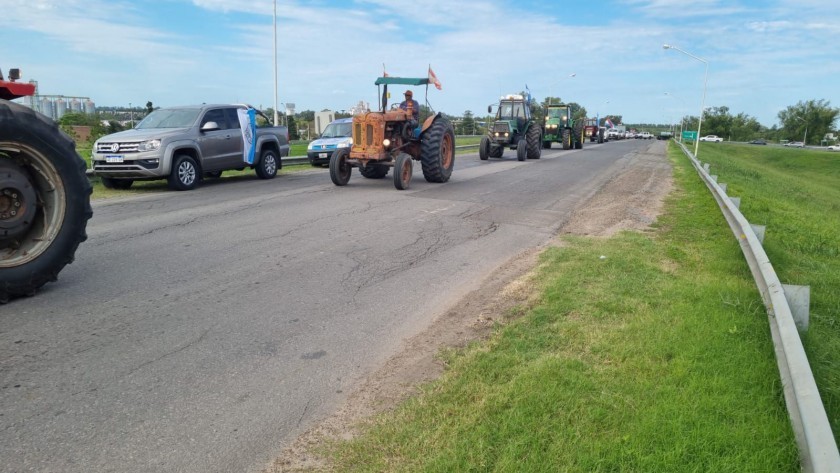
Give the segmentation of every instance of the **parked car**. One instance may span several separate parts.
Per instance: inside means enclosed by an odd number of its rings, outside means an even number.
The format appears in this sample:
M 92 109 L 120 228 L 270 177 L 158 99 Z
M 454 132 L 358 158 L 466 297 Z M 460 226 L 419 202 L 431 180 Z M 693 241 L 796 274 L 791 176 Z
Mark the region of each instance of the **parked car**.
M 840 151 L 840 145 L 832 145 L 827 147 L 827 150 L 832 151 Z
M 795 141 L 787 143 L 784 146 L 792 147 L 797 148 L 804 148 L 805 146 L 803 142 Z
M 724 139 L 715 135 L 707 135 L 705 136 L 700 138 L 699 141 L 712 142 L 722 142 L 723 140 Z
M 757 139 L 749 142 L 749 144 L 760 145 L 766 145 L 767 143 L 765 140 L 761 139 Z
M 252 168 L 261 179 L 272 179 L 281 167 L 281 158 L 290 154 L 287 127 L 256 127 L 255 152 L 252 157 L 246 151 L 238 110 L 248 108 L 243 105 L 218 105 L 205 104 L 201 105 L 158 109 L 149 114 L 133 129 L 101 137 L 93 146 L 91 163 L 93 172 L 107 188 L 128 189 L 135 180 L 152 180 L 167 179 L 170 188 L 177 190 L 191 190 L 198 186 L 204 176 L 217 178 L 226 170 Z M 246 132 L 250 138 L 250 128 L 245 127 Z M 246 155 L 253 160 L 246 162 Z
M 349 148 L 352 144 L 352 118 L 336 119 L 327 125 L 320 137 L 309 144 L 307 148 L 307 154 L 310 164 L 314 166 L 329 164 L 332 153 L 337 149 L 344 148 Z

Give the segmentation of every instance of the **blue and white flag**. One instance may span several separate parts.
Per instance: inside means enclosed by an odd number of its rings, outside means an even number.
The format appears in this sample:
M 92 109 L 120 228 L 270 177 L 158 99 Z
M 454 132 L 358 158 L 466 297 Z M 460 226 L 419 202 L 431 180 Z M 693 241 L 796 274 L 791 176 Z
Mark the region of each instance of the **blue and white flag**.
M 243 158 L 244 162 L 251 165 L 254 164 L 256 148 L 256 112 L 253 108 L 243 109 L 237 109 L 237 111 L 243 138 Z
M 531 99 L 531 93 L 527 85 L 528 84 L 525 84 L 526 96 L 526 100 L 530 105 Z

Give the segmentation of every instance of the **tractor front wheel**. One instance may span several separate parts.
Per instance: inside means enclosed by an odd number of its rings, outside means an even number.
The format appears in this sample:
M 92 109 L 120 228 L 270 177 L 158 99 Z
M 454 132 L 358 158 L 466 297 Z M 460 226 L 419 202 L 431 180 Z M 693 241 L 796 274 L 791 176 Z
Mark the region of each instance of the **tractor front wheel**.
M 387 174 L 389 170 L 388 166 L 381 164 L 369 162 L 366 166 L 360 167 L 359 170 L 363 177 L 370 179 L 380 179 L 384 178 Z
M 490 140 L 487 136 L 483 136 L 480 142 L 479 149 L 479 156 L 480 160 L 488 160 L 490 152 Z
M 517 146 L 517 159 L 520 161 L 526 161 L 528 151 L 527 147 L 527 143 L 525 139 L 519 139 Z
M 541 155 L 541 147 L 540 145 L 542 140 L 541 131 L 539 127 L 533 124 L 532 124 L 526 132 L 527 146 L 527 159 L 539 159 Z
M 331 181 L 337 186 L 345 186 L 349 181 L 351 175 L 352 169 L 351 165 L 347 161 L 347 157 L 349 153 L 347 148 L 337 149 L 331 156 L 329 165 Z
M 411 156 L 405 153 L 401 153 L 396 160 L 394 170 L 394 185 L 399 190 L 404 190 L 408 189 L 410 184 L 413 173 L 413 162 Z
M 571 130 L 567 128 L 562 130 L 562 147 L 564 150 L 568 150 L 572 148 L 572 139 Z

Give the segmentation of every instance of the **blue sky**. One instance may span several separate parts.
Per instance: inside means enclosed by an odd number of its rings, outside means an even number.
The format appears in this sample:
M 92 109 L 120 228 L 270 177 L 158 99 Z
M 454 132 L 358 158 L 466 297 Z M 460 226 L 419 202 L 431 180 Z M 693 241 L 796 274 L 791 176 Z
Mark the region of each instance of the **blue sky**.
M 825 0 L 729 1 L 705 0 L 510 1 L 436 0 L 277 0 L 279 103 L 296 103 L 296 110 L 348 109 L 360 100 L 376 104 L 375 78 L 382 73 L 383 63 L 391 76 L 425 76 L 429 63 L 442 83 L 443 91 L 429 90 L 429 101 L 434 109 L 458 116 L 468 109 L 479 115 L 502 94 L 519 92 L 527 85 L 539 101 L 549 94 L 584 105 L 591 114 L 618 114 L 631 123 L 667 123 L 700 111 L 705 64 L 677 51 L 662 49 L 665 42 L 709 61 L 706 106 L 729 106 L 731 113 L 747 113 L 769 127 L 778 123 L 777 112 L 801 100 L 824 99 L 840 107 L 840 3 Z M 40 93 L 90 97 L 100 106 L 154 103 L 159 107 L 208 102 L 248 103 L 269 108 L 274 102 L 272 0 L 0 0 L 1 15 L 0 68 L 21 67 L 24 78 L 38 80 Z

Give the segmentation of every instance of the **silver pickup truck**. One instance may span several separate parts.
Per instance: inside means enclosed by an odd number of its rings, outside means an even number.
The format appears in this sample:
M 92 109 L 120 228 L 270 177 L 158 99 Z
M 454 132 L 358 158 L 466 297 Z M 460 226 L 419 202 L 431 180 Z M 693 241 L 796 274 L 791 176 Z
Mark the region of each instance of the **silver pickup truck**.
M 238 115 L 238 109 L 246 109 L 245 105 L 199 105 L 193 106 L 158 109 L 149 114 L 133 129 L 105 136 L 96 141 L 93 147 L 91 163 L 93 173 L 101 178 L 103 185 L 108 188 L 127 189 L 137 180 L 167 179 L 170 188 L 177 190 L 190 190 L 195 188 L 203 177 L 218 177 L 226 170 L 252 168 L 261 179 L 272 179 L 282 166 L 281 158 L 290 154 L 287 127 L 256 127 L 256 149 L 252 164 L 246 161 L 243 134 Z

